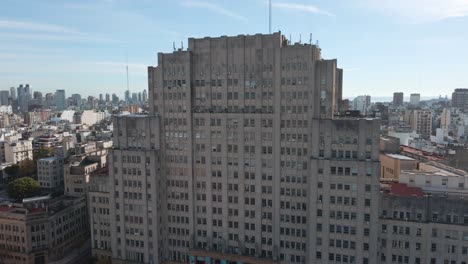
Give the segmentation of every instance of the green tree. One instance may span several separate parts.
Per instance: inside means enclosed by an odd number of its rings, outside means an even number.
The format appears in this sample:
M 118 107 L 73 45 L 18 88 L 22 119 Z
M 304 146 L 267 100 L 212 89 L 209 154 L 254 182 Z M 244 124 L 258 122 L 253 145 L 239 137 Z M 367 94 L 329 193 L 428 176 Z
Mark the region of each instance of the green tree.
M 30 177 L 35 176 L 37 163 L 32 160 L 27 159 L 22 161 L 18 164 L 19 166 L 19 177 Z
M 46 148 L 40 148 L 34 157 L 35 160 L 39 160 L 40 159 L 54 156 L 54 149 L 50 147 Z
M 9 197 L 19 201 L 23 199 L 24 198 L 32 197 L 40 194 L 40 188 L 39 183 L 35 180 L 29 177 L 22 177 L 24 178 L 19 178 L 9 183 L 8 188 Z
M 10 176 L 12 178 L 17 178 L 19 174 L 19 165 L 15 164 L 10 166 L 9 166 L 4 169 L 4 172 Z

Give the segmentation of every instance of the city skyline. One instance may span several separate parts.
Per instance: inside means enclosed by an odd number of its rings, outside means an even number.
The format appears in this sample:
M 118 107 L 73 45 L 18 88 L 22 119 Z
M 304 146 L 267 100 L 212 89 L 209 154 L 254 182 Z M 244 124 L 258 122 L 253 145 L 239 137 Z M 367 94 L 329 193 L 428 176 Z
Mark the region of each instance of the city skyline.
M 122 95 L 126 89 L 125 59 L 128 54 L 130 91 L 147 89 L 147 66 L 157 66 L 154 56 L 157 51 L 171 52 L 175 43 L 176 48 L 187 47 L 187 37 L 268 33 L 268 5 L 266 1 L 254 0 L 238 5 L 224 1 L 203 1 L 195 0 L 151 3 L 147 1 L 103 0 L 58 4 L 52 1 L 30 2 L 5 1 L 5 14 L 0 14 L 0 34 L 5 39 L 0 45 L 0 86 L 3 91 L 22 82 L 30 83 L 34 90 L 52 92 L 58 89 L 65 89 L 68 94 L 80 93 L 97 95 L 109 91 Z M 294 41 L 309 42 L 311 32 L 314 44 L 318 39 L 320 44 L 326 47 L 325 56 L 338 58 L 344 69 L 345 97 L 353 97 L 363 94 L 374 96 L 391 96 L 393 91 L 401 91 L 408 95 L 414 92 L 433 97 L 450 95 L 453 89 L 468 87 L 468 79 L 463 73 L 463 57 L 468 58 L 468 52 L 464 47 L 468 40 L 463 27 L 467 20 L 468 3 L 452 0 L 441 3 L 437 1 L 396 1 L 381 3 L 369 0 L 339 1 L 272 1 L 273 16 L 272 32 L 280 31 Z M 443 50 L 444 59 L 434 63 L 434 50 Z M 180 17 L 196 18 L 196 22 L 186 23 Z M 417 8 L 424 3 L 425 9 Z M 248 10 L 239 8 L 248 5 Z
M 365 92 L 350 98 L 342 93 L 348 89 L 339 57 L 326 55 L 327 45 L 296 43 L 280 31 L 269 34 L 201 37 L 188 38 L 186 49 L 162 51 L 152 55 L 158 65 L 147 69 L 147 88 L 119 91 L 106 91 L 90 97 L 85 90 L 76 92 L 59 88 L 47 94 L 33 84 L 16 83 L 9 89 L 0 89 L 0 187 L 4 190 L 0 194 L 0 258 L 4 264 L 82 263 L 207 264 L 306 264 L 351 263 L 356 264 L 431 263 L 468 264 L 468 88 L 452 88 L 453 101 L 446 98 L 424 101 L 424 92 L 380 88 L 393 95 L 390 103 L 370 103 L 376 96 Z M 189 1 L 191 5 L 220 11 L 206 2 Z M 225 15 L 237 19 L 245 18 L 224 11 Z M 330 17 L 329 11 L 310 9 Z

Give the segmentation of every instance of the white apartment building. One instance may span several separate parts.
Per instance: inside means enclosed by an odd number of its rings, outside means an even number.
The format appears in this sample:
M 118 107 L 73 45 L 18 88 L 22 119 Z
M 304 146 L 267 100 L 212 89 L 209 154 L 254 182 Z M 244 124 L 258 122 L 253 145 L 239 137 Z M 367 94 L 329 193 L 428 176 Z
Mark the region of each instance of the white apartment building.
M 105 119 L 105 118 L 110 116 L 110 115 L 106 110 L 106 112 L 90 110 L 85 110 L 81 115 L 81 124 L 84 125 L 88 125 L 88 126 L 96 124 Z
M 15 164 L 27 159 L 31 160 L 33 159 L 33 155 L 32 138 L 28 139 L 16 139 L 6 140 L 4 143 L 4 152 L 5 162 L 11 163 Z
M 352 102 L 352 106 L 353 110 L 358 110 L 363 115 L 367 115 L 371 105 L 371 96 L 367 95 L 360 95 L 362 96 L 357 96 Z
M 414 94 L 410 94 L 410 105 L 416 106 L 419 105 L 420 101 L 420 94 L 416 93 L 412 93 Z
M 39 183 L 41 187 L 46 188 L 58 188 L 64 186 L 64 174 L 63 159 L 56 157 L 50 157 L 46 158 L 40 159 L 37 162 L 37 174 Z
M 442 193 L 450 192 L 451 193 L 461 193 L 468 194 L 468 173 L 440 163 L 434 162 L 427 162 L 418 164 L 419 170 L 402 170 L 400 176 L 399 182 L 407 184 L 409 186 L 419 187 L 426 191 Z

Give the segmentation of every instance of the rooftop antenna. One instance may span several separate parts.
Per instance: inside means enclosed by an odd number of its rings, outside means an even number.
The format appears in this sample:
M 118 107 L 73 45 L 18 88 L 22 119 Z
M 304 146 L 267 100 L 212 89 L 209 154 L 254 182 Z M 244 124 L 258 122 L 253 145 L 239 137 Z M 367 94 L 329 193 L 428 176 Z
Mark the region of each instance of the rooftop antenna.
M 301 39 L 302 37 L 300 33 L 300 37 L 299 42 L 301 45 Z
M 312 44 L 312 33 L 310 33 L 309 44 Z
M 173 50 L 175 53 L 176 49 L 175 42 L 173 42 Z
M 184 48 L 183 41 L 181 41 L 181 50 L 185 49 Z
M 127 86 L 127 91 L 129 91 L 129 81 L 128 66 L 128 54 L 126 54 L 126 70 Z
M 272 17 L 272 0 L 269 0 L 269 34 L 271 34 Z

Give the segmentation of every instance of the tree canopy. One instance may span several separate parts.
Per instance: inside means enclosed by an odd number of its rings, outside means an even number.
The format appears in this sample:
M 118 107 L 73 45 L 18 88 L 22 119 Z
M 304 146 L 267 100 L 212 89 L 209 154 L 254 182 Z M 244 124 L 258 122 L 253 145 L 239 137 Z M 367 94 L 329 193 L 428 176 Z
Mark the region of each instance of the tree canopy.
M 28 177 L 23 177 L 15 180 L 9 183 L 8 188 L 8 193 L 10 197 L 16 200 L 21 200 L 24 198 L 32 197 L 40 194 L 40 186 L 38 182 L 32 178 Z
M 11 178 L 16 179 L 16 178 L 34 176 L 36 172 L 36 166 L 34 162 L 34 161 L 28 159 L 22 161 L 17 164 L 12 165 L 5 168 L 4 170 Z
M 44 158 L 50 157 L 54 156 L 54 149 L 50 147 L 46 147 L 44 148 L 40 148 L 34 156 L 34 159 L 37 160 Z

